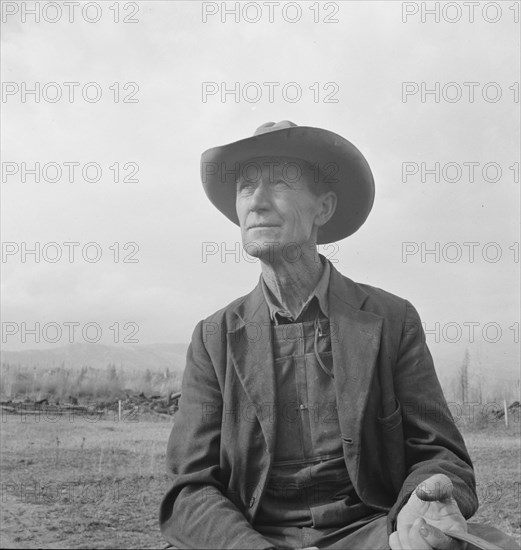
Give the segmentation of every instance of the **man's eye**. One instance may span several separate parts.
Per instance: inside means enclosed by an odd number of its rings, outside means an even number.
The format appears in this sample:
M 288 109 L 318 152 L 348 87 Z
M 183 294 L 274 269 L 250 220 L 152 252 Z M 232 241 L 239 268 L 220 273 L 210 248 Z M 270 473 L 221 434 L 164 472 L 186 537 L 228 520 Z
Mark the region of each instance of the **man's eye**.
M 252 183 L 247 181 L 244 181 L 239 183 L 238 188 L 239 192 L 246 192 L 252 189 Z

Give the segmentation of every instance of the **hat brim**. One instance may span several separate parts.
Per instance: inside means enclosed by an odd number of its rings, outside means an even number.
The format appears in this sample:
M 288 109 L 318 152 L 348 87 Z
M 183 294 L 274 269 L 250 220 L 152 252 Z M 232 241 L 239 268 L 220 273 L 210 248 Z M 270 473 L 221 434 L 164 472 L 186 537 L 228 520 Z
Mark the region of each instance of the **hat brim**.
M 236 209 L 236 181 L 247 162 L 254 158 L 279 156 L 301 159 L 319 168 L 327 183 L 337 196 L 337 206 L 334 214 L 328 222 L 318 230 L 317 244 L 324 244 L 334 242 L 350 236 L 359 229 L 366 220 L 372 208 L 375 192 L 374 179 L 368 163 L 360 151 L 348 140 L 330 131 L 312 127 L 296 126 L 269 132 L 210 149 L 203 153 L 201 159 L 201 177 L 204 189 L 211 202 L 232 222 L 239 225 Z

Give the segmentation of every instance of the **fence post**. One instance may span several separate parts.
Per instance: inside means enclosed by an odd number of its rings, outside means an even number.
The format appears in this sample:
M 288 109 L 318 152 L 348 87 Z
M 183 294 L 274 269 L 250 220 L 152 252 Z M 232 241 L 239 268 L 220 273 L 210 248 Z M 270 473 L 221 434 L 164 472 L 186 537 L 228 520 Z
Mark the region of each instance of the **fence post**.
M 509 424 L 508 415 L 508 411 L 506 399 L 504 399 L 503 402 L 504 406 L 505 420 L 505 424 L 508 429 Z
M 121 400 L 118 400 L 118 421 L 121 422 L 121 420 L 122 404 Z

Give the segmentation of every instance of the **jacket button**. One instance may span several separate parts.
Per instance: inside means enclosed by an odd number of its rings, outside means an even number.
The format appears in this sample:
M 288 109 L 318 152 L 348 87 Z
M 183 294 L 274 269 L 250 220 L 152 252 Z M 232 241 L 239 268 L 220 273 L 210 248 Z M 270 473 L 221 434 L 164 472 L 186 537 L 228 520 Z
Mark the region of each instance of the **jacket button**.
M 251 498 L 249 502 L 249 508 L 252 508 L 254 505 L 256 499 L 254 498 L 256 497 L 251 497 Z

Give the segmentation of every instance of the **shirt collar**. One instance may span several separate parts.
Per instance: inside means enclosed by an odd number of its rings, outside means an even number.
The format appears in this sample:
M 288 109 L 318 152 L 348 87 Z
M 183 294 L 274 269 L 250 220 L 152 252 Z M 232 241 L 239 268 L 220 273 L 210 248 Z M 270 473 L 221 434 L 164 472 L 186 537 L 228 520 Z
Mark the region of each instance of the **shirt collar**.
M 328 296 L 329 282 L 331 270 L 329 262 L 321 255 L 319 255 L 323 268 L 321 276 L 317 285 L 302 307 L 296 318 L 297 320 L 306 309 L 314 298 L 317 298 L 322 313 L 329 318 Z M 271 320 L 277 323 L 276 316 L 278 314 L 284 317 L 293 318 L 289 312 L 285 310 L 267 286 L 261 274 L 261 284 L 263 292 L 269 311 Z

